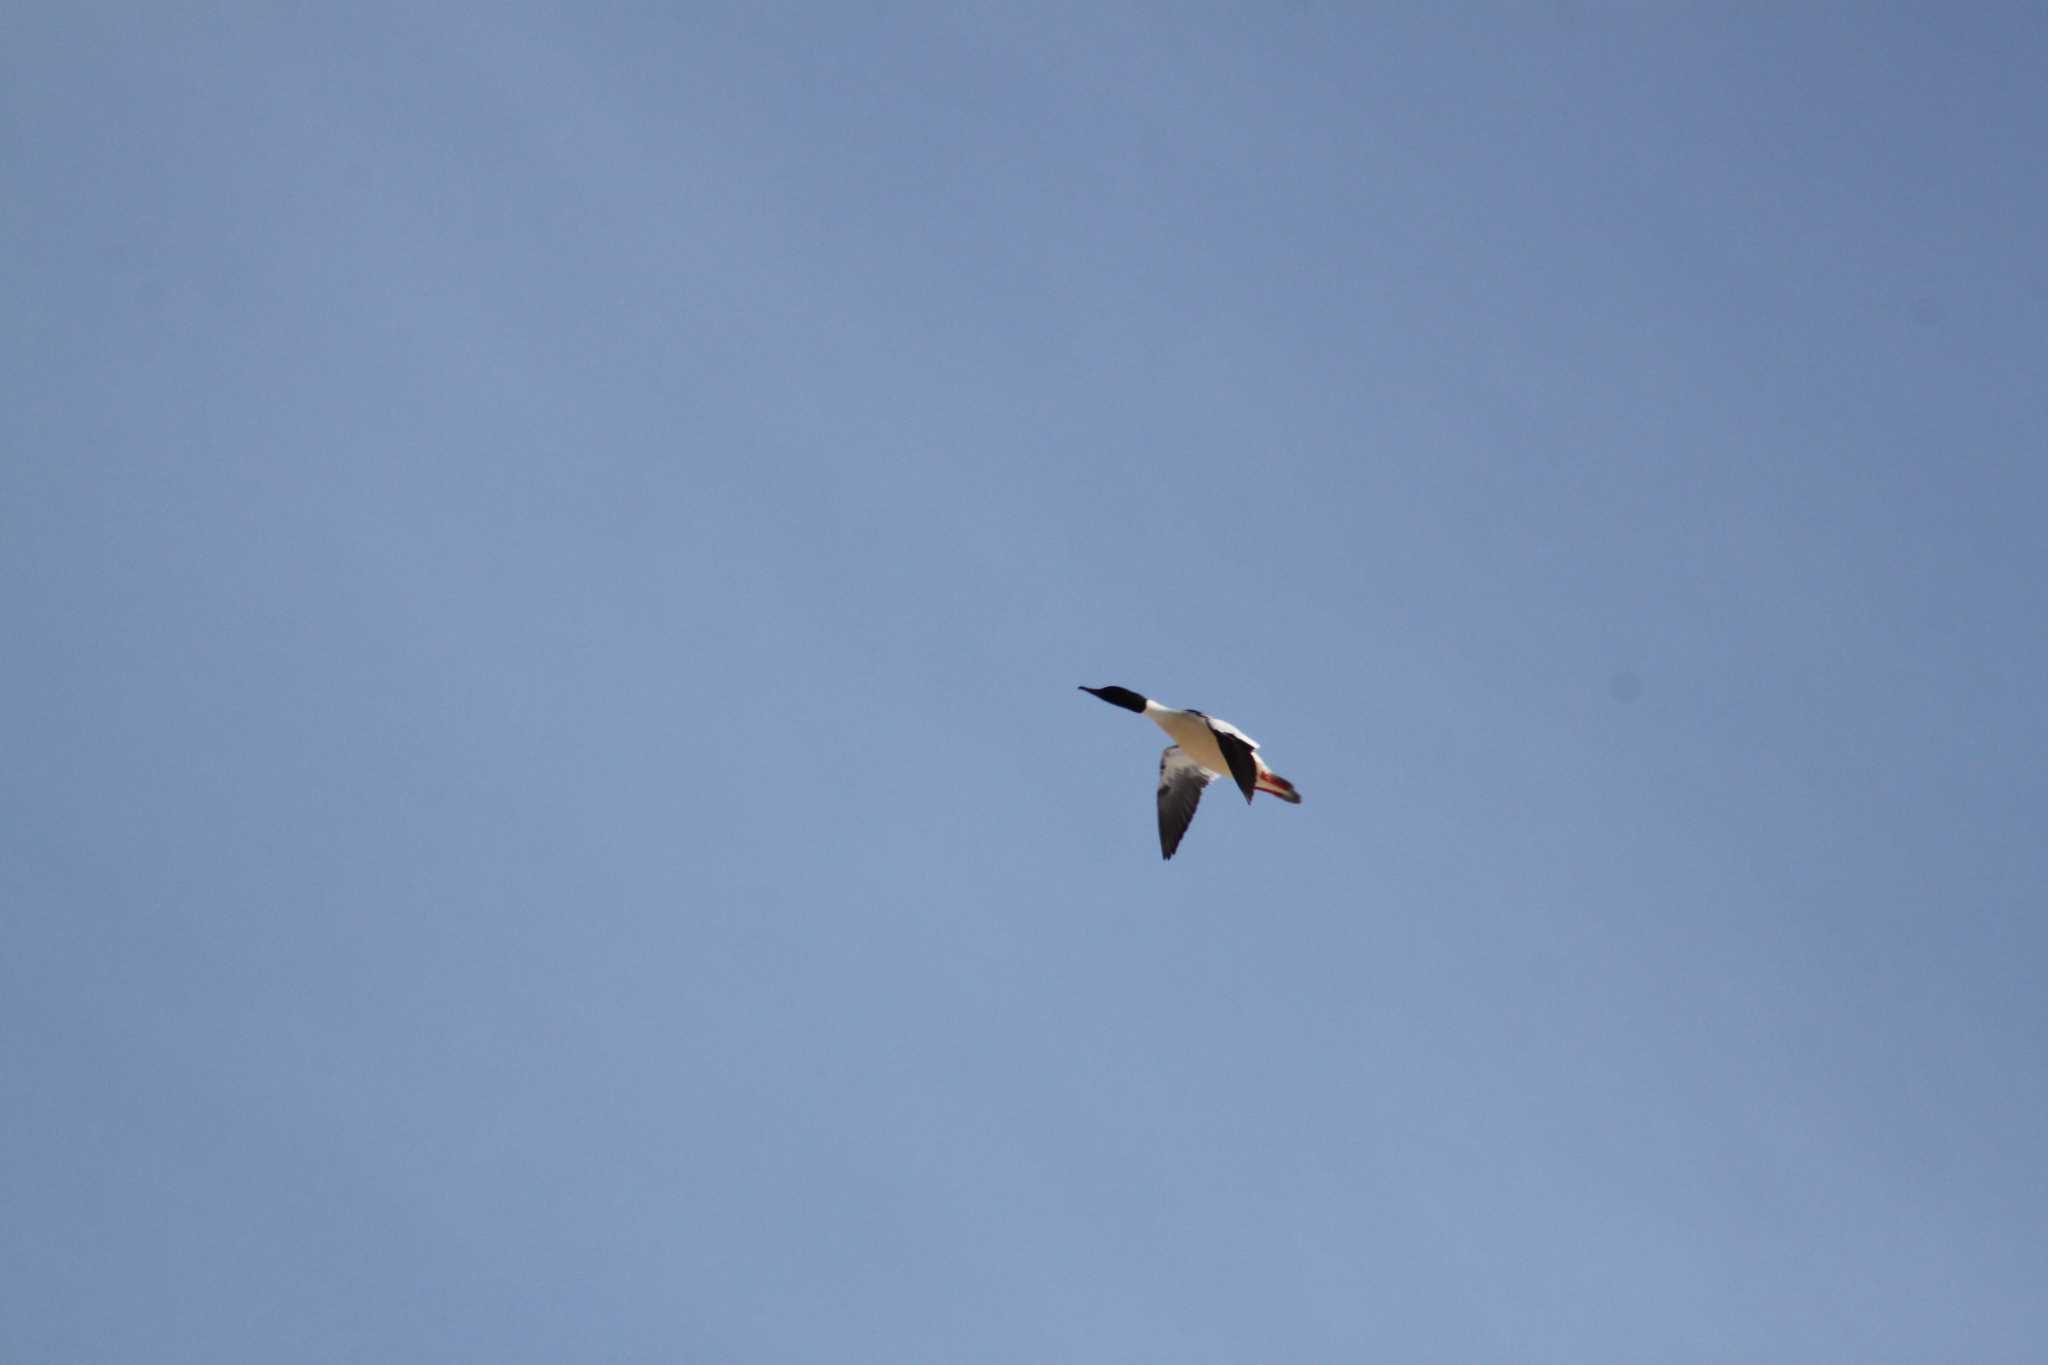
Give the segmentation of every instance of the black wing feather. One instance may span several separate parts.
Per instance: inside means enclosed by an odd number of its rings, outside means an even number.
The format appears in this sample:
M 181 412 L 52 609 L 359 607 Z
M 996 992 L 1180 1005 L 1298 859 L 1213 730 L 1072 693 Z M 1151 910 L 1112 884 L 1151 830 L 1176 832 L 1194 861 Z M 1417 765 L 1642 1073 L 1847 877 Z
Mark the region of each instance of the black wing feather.
M 1159 831 L 1163 859 L 1172 859 L 1193 819 L 1204 788 L 1211 779 L 1210 774 L 1187 758 L 1177 746 L 1171 746 L 1162 753 L 1157 799 Z
M 1210 730 L 1230 767 L 1230 774 L 1243 794 L 1248 804 L 1252 802 L 1256 789 L 1258 766 L 1253 753 L 1255 746 L 1240 736 L 1216 728 L 1212 722 Z

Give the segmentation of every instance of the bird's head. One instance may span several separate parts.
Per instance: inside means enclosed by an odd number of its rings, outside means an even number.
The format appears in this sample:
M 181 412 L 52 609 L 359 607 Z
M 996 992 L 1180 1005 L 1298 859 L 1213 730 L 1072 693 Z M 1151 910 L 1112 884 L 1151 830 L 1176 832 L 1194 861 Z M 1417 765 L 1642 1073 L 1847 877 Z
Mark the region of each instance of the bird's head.
M 1078 689 L 1091 693 L 1106 702 L 1134 712 L 1142 713 L 1146 705 L 1146 698 L 1124 687 L 1111 685 L 1099 688 L 1082 686 Z

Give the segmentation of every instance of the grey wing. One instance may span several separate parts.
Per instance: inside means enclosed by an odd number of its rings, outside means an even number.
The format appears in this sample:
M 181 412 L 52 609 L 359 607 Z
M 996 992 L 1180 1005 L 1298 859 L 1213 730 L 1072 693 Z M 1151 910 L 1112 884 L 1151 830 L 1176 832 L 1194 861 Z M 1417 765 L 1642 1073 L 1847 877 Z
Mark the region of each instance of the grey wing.
M 1203 790 L 1215 776 L 1192 760 L 1177 746 L 1170 746 L 1162 753 L 1157 800 L 1160 839 L 1163 859 L 1172 859 L 1195 814 Z
M 1253 751 L 1259 746 L 1231 725 L 1209 718 L 1211 732 L 1230 767 L 1230 773 L 1249 804 L 1253 800 L 1258 776 L 1258 764 Z

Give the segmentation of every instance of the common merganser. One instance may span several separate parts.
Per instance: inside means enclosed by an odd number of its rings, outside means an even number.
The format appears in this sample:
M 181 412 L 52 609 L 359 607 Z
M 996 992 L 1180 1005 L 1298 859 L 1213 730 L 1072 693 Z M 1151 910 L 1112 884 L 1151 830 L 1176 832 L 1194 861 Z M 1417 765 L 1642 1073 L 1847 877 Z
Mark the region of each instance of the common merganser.
M 1302 799 L 1292 783 L 1272 771 L 1258 754 L 1259 744 L 1234 726 L 1195 710 L 1180 710 L 1165 706 L 1121 686 L 1087 687 L 1078 688 L 1110 704 L 1151 718 L 1175 743 L 1162 752 L 1157 797 L 1159 831 L 1163 858 L 1172 859 L 1194 815 L 1204 788 L 1212 781 L 1228 774 L 1249 802 L 1261 791 L 1295 805 Z

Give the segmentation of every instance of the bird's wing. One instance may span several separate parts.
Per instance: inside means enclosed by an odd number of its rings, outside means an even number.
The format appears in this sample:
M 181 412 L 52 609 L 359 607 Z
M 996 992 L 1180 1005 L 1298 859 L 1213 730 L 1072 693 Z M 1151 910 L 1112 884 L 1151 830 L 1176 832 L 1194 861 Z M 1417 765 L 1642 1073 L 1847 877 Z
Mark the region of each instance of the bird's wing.
M 1241 740 L 1252 749 L 1256 750 L 1260 747 L 1259 743 L 1239 728 L 1226 721 L 1195 711 L 1207 722 L 1211 729 L 1219 734 L 1233 736 Z
M 1230 773 L 1248 803 L 1252 801 L 1258 777 L 1258 760 L 1253 756 L 1258 744 L 1228 723 L 1207 718 L 1218 747 L 1229 765 Z
M 1186 755 L 1178 746 L 1170 746 L 1162 752 L 1157 800 L 1159 830 L 1163 858 L 1171 860 L 1193 819 L 1203 790 L 1215 776 Z

